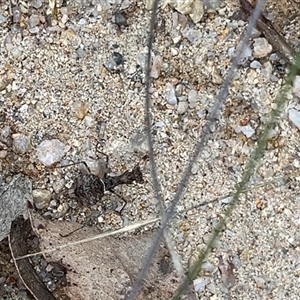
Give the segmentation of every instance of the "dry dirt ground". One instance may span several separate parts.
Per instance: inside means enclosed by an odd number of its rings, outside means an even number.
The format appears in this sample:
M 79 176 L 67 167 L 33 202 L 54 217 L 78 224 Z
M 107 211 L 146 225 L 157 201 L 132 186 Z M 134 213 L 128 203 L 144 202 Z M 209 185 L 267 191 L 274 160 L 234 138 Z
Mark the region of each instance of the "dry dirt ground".
M 147 151 L 144 118 L 144 76 L 150 13 L 142 1 L 61 1 L 57 11 L 57 20 L 48 21 L 47 1 L 11 1 L 13 12 L 7 0 L 0 0 L 0 165 L 3 184 L 10 182 L 14 175 L 21 172 L 31 179 L 33 190 L 42 190 L 42 199 L 34 198 L 35 212 L 49 219 L 72 224 L 85 224 L 104 232 L 158 216 L 158 203 L 153 194 L 149 162 L 143 158 Z M 265 153 L 247 191 L 243 195 L 237 208 L 193 284 L 198 299 L 299 299 L 300 255 L 299 165 L 299 84 L 295 83 L 279 121 L 273 130 Z M 197 24 L 167 5 L 159 8 L 152 59 L 154 63 L 151 88 L 153 144 L 164 204 L 167 209 L 177 189 L 179 181 L 213 105 L 215 98 L 228 71 L 235 50 L 248 23 L 231 17 L 240 8 L 237 0 L 215 2 L 216 9 L 207 11 Z M 236 184 L 241 178 L 245 165 L 270 114 L 274 99 L 282 83 L 286 66 L 283 60 L 269 49 L 260 55 L 255 54 L 255 39 L 262 37 L 259 32 L 254 31 L 248 44 L 248 53 L 237 70 L 219 119 L 211 129 L 212 134 L 192 169 L 192 176 L 173 218 L 169 234 L 185 270 L 206 243 L 223 213 Z M 97 203 L 90 207 L 78 204 L 65 190 L 70 190 L 80 168 L 76 165 L 64 168 L 54 167 L 85 160 L 94 168 L 100 155 L 95 149 L 99 140 L 101 151 L 109 155 L 109 174 L 120 174 L 140 163 L 145 183 L 125 186 L 115 188 L 128 202 L 120 217 L 112 210 L 119 209 L 123 202 L 113 194 L 105 196 L 102 204 Z M 274 23 L 292 47 L 299 46 L 300 16 L 297 1 L 268 1 L 266 8 Z M 25 293 L 12 263 L 6 239 L 0 244 L 0 299 L 25 299 Z M 59 140 L 61 144 L 54 144 L 51 155 L 58 154 L 57 163 L 50 166 L 43 164 L 38 150 L 42 142 Z M 111 296 L 123 287 L 113 286 L 106 293 L 106 299 L 122 299 L 123 295 Z M 139 230 L 141 234 L 156 227 L 152 225 Z M 130 274 L 123 270 L 124 280 L 130 282 Z M 170 296 L 157 296 L 157 299 L 166 299 Z M 85 299 L 99 299 L 99 295 L 90 297 Z M 198 207 L 202 202 L 214 202 Z

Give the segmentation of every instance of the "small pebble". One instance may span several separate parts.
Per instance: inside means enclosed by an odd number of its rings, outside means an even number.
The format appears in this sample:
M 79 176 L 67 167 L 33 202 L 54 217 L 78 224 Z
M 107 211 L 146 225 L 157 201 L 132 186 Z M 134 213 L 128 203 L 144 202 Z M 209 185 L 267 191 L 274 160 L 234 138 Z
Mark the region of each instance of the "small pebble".
M 36 26 L 37 27 L 30 28 L 29 31 L 31 34 L 35 34 L 39 32 L 39 28 Z
M 187 111 L 188 107 L 189 106 L 187 101 L 179 101 L 178 103 L 177 110 L 178 114 L 182 114 L 181 115 L 185 113 Z
M 257 287 L 262 289 L 265 288 L 266 282 L 262 277 L 254 276 L 254 280 L 257 286 Z
M 153 64 L 151 69 L 150 76 L 155 79 L 157 79 L 159 77 L 161 69 L 162 63 L 163 61 L 161 56 L 158 55 L 154 57 Z
M 0 24 L 2 24 L 6 22 L 7 18 L 5 17 L 1 14 L 0 15 Z
M 64 45 L 74 47 L 72 48 L 76 49 L 80 46 L 81 42 L 81 39 L 73 29 L 67 29 L 61 33 L 61 40 Z
M 65 155 L 66 147 L 63 143 L 56 139 L 52 139 L 54 140 L 46 140 L 41 143 L 37 148 L 37 155 L 40 162 L 46 166 L 50 166 L 55 163 L 61 160 L 61 158 Z
M 20 8 L 17 6 L 15 6 L 13 10 L 13 23 L 19 23 L 21 18 L 21 13 L 22 15 Z
M 14 134 L 12 135 L 13 139 L 13 146 L 16 151 L 23 154 L 27 152 L 29 150 L 30 142 L 28 137 L 23 134 Z
M 82 18 L 78 21 L 78 25 L 82 26 L 86 24 L 88 22 L 83 18 Z
M 190 90 L 188 96 L 189 107 L 191 108 L 195 108 L 197 105 L 197 100 L 198 94 L 196 90 Z
M 253 52 L 253 56 L 257 58 L 261 58 L 266 56 L 272 51 L 272 47 L 268 42 L 266 38 L 256 38 L 255 40 L 254 38 Z
M 172 84 L 168 83 L 167 84 L 167 103 L 174 106 L 177 105 L 177 98 L 175 92 L 175 88 Z
M 262 67 L 260 66 L 262 66 L 260 62 L 256 60 L 252 61 L 250 64 L 250 68 L 254 69 L 258 69 Z
M 197 173 L 199 169 L 199 164 L 197 163 L 195 163 L 192 165 L 191 172 L 193 175 L 197 174 Z
M 35 205 L 37 209 L 42 209 L 47 208 L 50 202 L 51 196 L 51 192 L 47 190 L 43 189 L 36 189 L 32 191 L 33 200 Z
M 196 30 L 189 28 L 191 27 L 187 27 L 182 31 L 182 35 L 189 41 L 194 45 L 196 45 L 201 42 L 201 41 L 203 34 L 200 30 Z
M 33 0 L 31 3 L 32 7 L 36 8 L 34 9 L 39 9 L 42 5 L 42 1 L 40 0 Z
M 250 138 L 255 132 L 255 130 L 249 125 L 245 125 L 247 126 L 237 126 L 235 129 L 236 133 L 242 133 L 248 138 Z
M 0 150 L 0 159 L 3 159 L 7 156 L 8 152 L 9 151 L 4 150 Z
M 11 134 L 11 130 L 9 126 L 5 126 L 5 127 L 1 129 L 0 134 L 0 141 L 6 145 L 6 146 L 11 147 L 13 144 L 13 140 Z
M 124 15 L 125 14 L 120 13 L 116 13 L 113 17 L 113 22 L 119 26 L 128 26 L 127 20 L 126 19 Z
M 208 277 L 198 277 L 200 278 L 196 278 L 193 282 L 193 285 L 196 292 L 200 292 L 205 290 L 205 288 L 211 281 L 212 280 Z
M 87 115 L 89 107 L 87 103 L 81 102 L 77 102 L 75 105 L 75 111 L 77 118 L 81 120 L 82 119 Z
M 215 267 L 209 262 L 204 262 L 202 265 L 201 269 L 206 272 L 212 273 L 215 269 Z
M 40 19 L 38 15 L 32 14 L 29 19 L 28 21 L 29 23 L 29 27 L 32 28 L 37 26 L 38 24 L 39 26 L 40 20 Z
M 130 138 L 130 143 L 132 151 L 142 156 L 146 155 L 149 151 L 149 147 L 146 133 L 144 132 L 139 132 Z

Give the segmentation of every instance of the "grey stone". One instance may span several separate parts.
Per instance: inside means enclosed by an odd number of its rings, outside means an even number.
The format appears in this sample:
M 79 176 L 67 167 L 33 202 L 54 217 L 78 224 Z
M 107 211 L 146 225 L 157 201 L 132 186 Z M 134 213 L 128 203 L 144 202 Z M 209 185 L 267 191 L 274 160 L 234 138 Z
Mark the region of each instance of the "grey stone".
M 188 96 L 189 107 L 191 108 L 195 108 L 197 105 L 197 100 L 198 94 L 196 90 L 190 90 Z
M 194 45 L 196 45 L 200 42 L 203 35 L 201 31 L 200 30 L 196 30 L 191 28 L 187 26 L 182 32 L 182 35 Z
M 30 16 L 29 21 L 29 27 L 32 28 L 37 26 L 38 24 L 39 26 L 40 20 L 40 19 L 38 15 L 33 14 L 33 15 Z
M 178 114 L 183 114 L 187 111 L 188 107 L 189 106 L 187 101 L 179 101 L 178 103 L 177 110 Z
M 33 0 L 31 3 L 31 4 L 35 9 L 39 9 L 42 5 L 42 1 L 40 0 Z
M 0 15 L 0 24 L 2 24 L 6 22 L 7 20 L 6 16 L 5 18 L 1 13 Z
M 177 98 L 175 92 L 175 88 L 171 83 L 167 83 L 167 100 L 168 104 L 173 105 L 173 106 L 177 105 Z
M 245 125 L 247 126 L 237 126 L 235 129 L 236 133 L 242 133 L 248 138 L 250 138 L 255 132 L 255 130 L 249 125 Z
M 17 174 L 19 175 L 14 176 L 11 182 L 0 189 L 0 241 L 4 239 L 8 235 L 10 231 L 11 222 L 17 217 L 21 215 L 26 219 L 28 218 L 27 202 L 33 203 L 32 196 L 32 189 L 30 180 L 26 177 L 21 174 Z
M 40 162 L 46 166 L 50 166 L 56 162 L 60 161 L 63 156 L 65 155 L 66 147 L 63 143 L 56 139 L 52 140 L 46 140 L 41 143 L 37 148 L 37 155 Z
M 14 149 L 18 152 L 23 154 L 27 152 L 29 150 L 30 142 L 29 138 L 26 135 L 22 134 L 14 134 L 12 135 L 13 139 L 13 143 Z
M 256 60 L 252 61 L 250 64 L 250 68 L 254 69 L 258 69 L 262 67 L 260 66 L 262 66 L 260 62 Z
M 204 291 L 206 286 L 211 282 L 211 278 L 207 277 L 200 277 L 196 278 L 193 282 L 194 288 L 196 292 Z

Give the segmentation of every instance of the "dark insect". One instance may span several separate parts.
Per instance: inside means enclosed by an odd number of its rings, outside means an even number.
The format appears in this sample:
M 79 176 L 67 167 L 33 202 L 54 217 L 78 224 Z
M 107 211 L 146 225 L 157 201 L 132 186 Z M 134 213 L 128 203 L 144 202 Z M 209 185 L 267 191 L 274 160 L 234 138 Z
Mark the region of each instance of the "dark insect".
M 124 204 L 119 213 L 126 207 L 127 201 L 122 197 L 115 192 L 114 193 L 114 188 L 119 185 L 126 184 L 132 184 L 133 182 L 142 183 L 144 182 L 142 173 L 139 165 L 137 165 L 130 171 L 128 170 L 123 173 L 124 174 L 113 176 L 105 174 L 103 178 L 99 178 L 99 177 L 93 174 L 82 174 L 78 176 L 75 180 L 74 187 L 74 192 L 75 196 L 79 199 L 82 204 L 87 205 L 92 205 L 97 203 L 101 200 L 104 195 L 105 191 L 109 191 L 119 197 L 123 200 Z M 101 153 L 106 156 L 106 165 L 108 162 L 108 158 L 106 154 Z M 86 166 L 88 168 L 85 162 L 83 162 Z
M 75 181 L 75 194 L 78 198 L 83 204 L 92 205 L 100 201 L 104 195 L 105 191 L 109 191 L 112 193 L 116 194 L 113 189 L 117 186 L 123 184 L 132 184 L 134 181 L 138 183 L 143 183 L 143 177 L 139 165 L 136 165 L 132 171 L 127 171 L 120 175 L 116 176 L 112 176 L 108 175 L 101 179 L 97 176 L 92 174 L 82 174 L 77 177 Z M 118 195 L 125 203 L 121 210 L 123 210 L 127 202 L 124 198 Z

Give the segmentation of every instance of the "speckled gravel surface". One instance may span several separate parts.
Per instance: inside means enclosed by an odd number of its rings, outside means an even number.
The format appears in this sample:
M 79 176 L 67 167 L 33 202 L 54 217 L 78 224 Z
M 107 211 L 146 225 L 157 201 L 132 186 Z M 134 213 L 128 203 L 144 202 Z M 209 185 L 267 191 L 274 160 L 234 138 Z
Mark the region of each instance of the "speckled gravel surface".
M 141 159 L 147 152 L 144 124 L 144 72 L 149 19 L 150 13 L 141 1 L 131 3 L 123 1 L 124 12 L 115 5 L 104 5 L 105 1 L 91 1 L 85 6 L 72 2 L 59 8 L 58 21 L 47 24 L 45 1 L 32 1 L 35 5 L 27 8 L 20 4 L 21 16 L 14 24 L 10 24 L 8 1 L 0 1 L 0 164 L 3 181 L 9 181 L 14 174 L 21 171 L 30 176 L 37 194 L 36 201 L 42 215 L 80 222 L 96 223 L 101 230 L 110 230 L 157 214 L 156 203 L 152 192 L 149 162 Z M 300 206 L 298 193 L 300 160 L 298 152 L 299 138 L 299 77 L 288 97 L 289 102 L 270 138 L 267 150 L 251 183 L 251 187 L 279 177 L 272 182 L 245 193 L 224 233 L 194 284 L 200 299 L 299 299 L 300 270 L 299 249 Z M 216 11 L 209 11 L 197 25 L 167 6 L 159 9 L 153 53 L 152 88 L 154 149 L 166 208 L 170 204 L 183 170 L 191 156 L 193 147 L 198 138 L 229 67 L 232 57 L 247 23 L 231 19 L 232 14 L 238 9 L 238 1 L 230 0 L 218 7 Z M 272 103 L 282 82 L 284 62 L 274 54 L 270 54 L 270 46 L 266 40 L 254 31 L 232 85 L 222 113 L 206 146 L 192 170 L 193 174 L 172 224 L 173 240 L 185 266 L 202 249 L 223 213 L 230 194 L 241 177 L 246 162 L 271 111 Z M 59 168 L 54 167 L 84 160 L 90 161 L 90 168 L 97 167 L 97 159 L 102 156 L 95 149 L 99 140 L 101 150 L 109 155 L 109 169 L 111 174 L 120 174 L 140 162 L 146 183 L 141 185 L 124 186 L 115 190 L 129 201 L 123 213 L 123 220 L 109 208 L 105 213 L 102 204 L 84 208 L 67 195 L 79 170 L 78 166 Z M 300 17 L 287 21 L 285 17 L 298 10 L 294 1 L 282 1 L 279 8 L 273 5 L 275 1 L 269 1 L 269 8 L 290 44 L 297 47 L 299 40 Z M 228 256 L 235 276 L 228 282 L 221 271 L 220 262 Z M 50 163 L 40 150 L 44 141 L 52 143 Z M 119 207 L 121 201 L 112 194 L 103 201 L 113 202 L 113 207 Z M 222 197 L 225 199 L 194 209 L 188 209 L 201 203 Z

